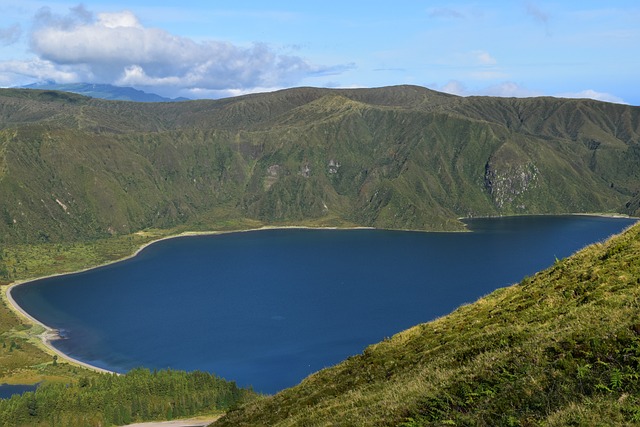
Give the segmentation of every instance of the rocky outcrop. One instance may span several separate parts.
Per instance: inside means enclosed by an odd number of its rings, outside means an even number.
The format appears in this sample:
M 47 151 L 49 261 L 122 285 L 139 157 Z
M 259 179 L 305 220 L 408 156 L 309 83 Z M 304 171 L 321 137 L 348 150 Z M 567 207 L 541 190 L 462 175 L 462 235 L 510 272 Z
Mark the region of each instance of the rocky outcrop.
M 485 164 L 484 187 L 490 195 L 495 206 L 500 210 L 522 211 L 526 210 L 526 193 L 537 186 L 540 172 L 534 163 L 515 147 L 504 144 Z

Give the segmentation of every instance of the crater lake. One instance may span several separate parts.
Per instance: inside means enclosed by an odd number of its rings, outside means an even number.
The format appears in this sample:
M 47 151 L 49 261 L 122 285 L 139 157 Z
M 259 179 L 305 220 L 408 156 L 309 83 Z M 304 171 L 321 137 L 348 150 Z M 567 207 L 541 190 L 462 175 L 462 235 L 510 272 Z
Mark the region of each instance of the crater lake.
M 31 315 L 59 332 L 62 338 L 52 344 L 75 359 L 121 373 L 135 367 L 204 370 L 268 394 L 296 384 L 305 376 L 361 352 L 365 347 L 405 329 L 443 315 L 498 288 L 514 284 L 591 243 L 605 239 L 634 223 L 636 219 L 587 216 L 529 216 L 467 220 L 471 233 L 436 233 L 372 230 L 279 229 L 166 239 L 148 246 L 135 257 L 114 264 L 79 273 L 37 280 L 14 288 L 11 293 L 17 303 Z

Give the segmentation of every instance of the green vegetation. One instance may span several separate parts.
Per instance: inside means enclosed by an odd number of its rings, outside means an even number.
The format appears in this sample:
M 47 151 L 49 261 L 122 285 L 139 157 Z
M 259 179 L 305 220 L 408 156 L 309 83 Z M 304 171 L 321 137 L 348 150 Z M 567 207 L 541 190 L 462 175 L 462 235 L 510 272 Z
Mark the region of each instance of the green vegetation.
M 122 376 L 106 374 L 80 378 L 79 382 L 71 384 L 49 383 L 40 386 L 36 391 L 14 396 L 7 400 L 0 400 L 0 425 L 31 426 L 89 426 L 120 425 L 143 420 L 168 420 L 224 410 L 243 401 L 253 397 L 252 393 L 238 388 L 235 384 L 202 372 L 161 371 L 155 372 L 137 368 Z
M 401 425 L 406 427 L 456 425 L 502 426 L 628 425 L 640 423 L 640 223 L 603 244 L 593 245 L 516 285 L 498 290 L 474 303 L 461 307 L 449 315 L 400 333 L 335 366 L 312 375 L 297 386 L 261 400 L 257 400 L 227 414 L 214 426 L 371 425 Z
M 141 246 L 153 240 L 167 236 L 170 230 L 151 230 L 126 236 L 117 236 L 113 238 L 88 241 L 55 243 L 44 243 L 36 245 L 20 244 L 6 245 L 0 249 L 0 262 L 5 270 L 4 275 L 6 279 L 14 281 L 76 271 L 124 258 L 132 254 Z
M 4 296 L 5 286 L 3 286 L 0 310 L 0 383 L 23 384 L 43 383 L 36 392 L 14 397 L 6 401 L 0 400 L 0 425 L 33 426 L 79 426 L 118 425 L 136 421 L 163 420 L 202 414 L 220 413 L 229 407 L 256 396 L 252 391 L 237 388 L 235 384 L 201 372 L 160 371 L 151 373 L 144 370 L 136 370 L 121 376 L 101 374 L 62 360 L 43 345 L 39 335 L 45 331 L 41 326 L 28 323 L 11 310 Z M 149 231 L 86 242 L 54 243 L 35 245 L 9 245 L 0 249 L 2 260 L 12 271 L 10 278 L 17 280 L 79 270 L 129 256 L 144 243 L 180 233 L 179 229 Z
M 612 212 L 637 213 L 640 184 L 640 108 L 585 100 L 548 99 L 461 98 L 410 86 L 388 88 L 348 90 L 302 88 L 221 100 L 147 104 L 98 100 L 64 92 L 10 89 L 0 91 L 0 242 L 7 244 L 33 244 L 92 240 L 132 234 L 140 230 L 184 227 L 191 229 L 245 228 L 248 224 L 282 225 L 307 223 L 429 230 L 462 230 L 458 217 L 573 212 Z M 4 278 L 13 269 L 0 268 Z
M 128 256 L 146 242 L 186 231 L 237 230 L 271 225 L 352 226 L 430 230 L 458 230 L 464 227 L 457 217 L 580 212 L 640 214 L 640 108 L 587 100 L 456 97 L 409 85 L 389 88 L 346 90 L 302 88 L 214 101 L 147 104 L 98 100 L 64 92 L 0 89 L 0 284 L 86 268 Z M 313 375 L 297 387 L 230 412 L 220 425 L 375 424 L 415 426 L 453 424 L 498 425 L 632 423 L 640 420 L 638 389 L 638 290 L 640 282 L 637 227 L 606 244 L 594 246 L 515 287 L 500 290 L 439 320 L 412 329 L 375 346 L 337 366 Z M 89 425 L 185 415 L 214 408 L 196 389 L 178 403 L 174 392 L 190 381 L 188 374 L 135 372 L 130 378 L 100 375 L 56 359 L 44 349 L 38 337 L 43 330 L 14 315 L 4 300 L 0 310 L 0 383 L 48 383 L 39 391 L 0 409 L 0 415 L 26 425 Z M 159 376 L 167 384 L 135 404 L 119 412 L 96 399 L 128 401 L 123 390 L 145 383 L 150 389 Z M 52 408 L 47 395 L 70 401 Z

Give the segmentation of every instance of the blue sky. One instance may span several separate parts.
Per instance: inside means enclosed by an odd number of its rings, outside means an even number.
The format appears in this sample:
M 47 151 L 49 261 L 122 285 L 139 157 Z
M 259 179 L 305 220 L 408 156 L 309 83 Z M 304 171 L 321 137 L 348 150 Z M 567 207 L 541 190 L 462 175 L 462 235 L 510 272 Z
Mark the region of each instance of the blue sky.
M 0 0 L 0 86 L 8 87 L 40 81 L 108 83 L 134 87 L 168 96 L 221 97 L 299 86 L 337 87 L 373 87 L 402 84 L 415 84 L 460 95 L 588 97 L 608 101 L 640 105 L 640 4 L 636 1 L 440 1 L 319 1 L 155 1 L 137 0 L 77 3 L 64 1 Z

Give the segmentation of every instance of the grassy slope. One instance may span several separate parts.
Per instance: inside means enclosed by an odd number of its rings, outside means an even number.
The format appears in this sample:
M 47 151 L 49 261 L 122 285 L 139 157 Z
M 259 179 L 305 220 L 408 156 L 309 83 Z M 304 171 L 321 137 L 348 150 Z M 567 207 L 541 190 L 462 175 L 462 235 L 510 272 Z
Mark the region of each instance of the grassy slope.
M 367 349 L 361 354 L 310 376 L 297 386 L 229 413 L 215 426 L 262 425 L 492 425 L 594 425 L 631 424 L 640 420 L 640 224 L 602 244 L 593 245 L 514 286 L 501 289 L 440 319 L 414 327 Z

